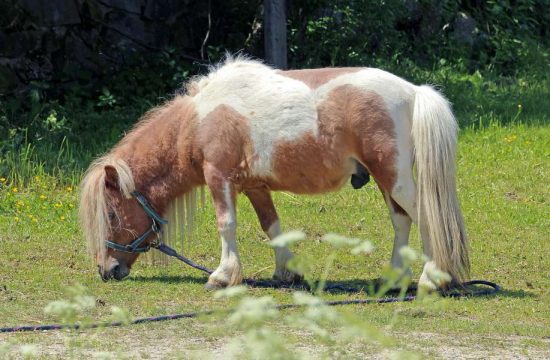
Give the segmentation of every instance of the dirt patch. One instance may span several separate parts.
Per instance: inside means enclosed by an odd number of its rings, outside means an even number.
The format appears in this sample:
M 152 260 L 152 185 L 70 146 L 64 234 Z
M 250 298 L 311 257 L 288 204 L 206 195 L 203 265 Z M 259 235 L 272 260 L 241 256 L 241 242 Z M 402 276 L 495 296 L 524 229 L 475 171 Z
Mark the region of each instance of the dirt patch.
M 21 344 L 36 344 L 37 356 L 49 358 L 101 358 L 134 359 L 199 358 L 225 359 L 228 344 L 233 334 L 211 333 L 212 324 L 189 323 L 184 327 L 175 323 L 154 328 L 132 327 L 130 331 L 115 329 L 74 333 L 53 332 L 36 334 L 0 335 L 0 350 L 2 344 L 15 343 L 8 352 L 8 358 L 22 358 Z M 351 344 L 344 349 L 339 349 L 330 354 L 330 358 L 354 358 L 387 359 L 394 351 L 404 351 L 416 353 L 424 357 L 444 359 L 550 359 L 550 339 L 520 336 L 481 335 L 469 336 L 462 334 L 449 335 L 424 332 L 407 333 L 403 332 L 393 332 L 386 334 L 397 340 L 398 346 L 389 350 L 368 344 Z M 316 358 L 326 353 L 329 349 L 313 340 L 308 333 L 291 334 L 300 341 L 297 351 L 311 358 Z

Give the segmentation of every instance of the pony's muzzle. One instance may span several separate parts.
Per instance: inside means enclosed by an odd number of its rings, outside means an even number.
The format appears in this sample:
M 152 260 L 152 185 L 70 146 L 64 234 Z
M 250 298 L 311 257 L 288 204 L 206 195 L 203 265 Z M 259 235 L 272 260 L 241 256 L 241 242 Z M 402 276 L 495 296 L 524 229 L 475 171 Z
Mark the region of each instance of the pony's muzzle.
M 98 265 L 98 271 L 100 275 L 102 280 L 105 282 L 112 279 L 121 280 L 128 276 L 130 272 L 129 268 L 125 265 L 121 265 L 117 260 L 110 262 L 108 269 L 106 271 L 102 266 Z

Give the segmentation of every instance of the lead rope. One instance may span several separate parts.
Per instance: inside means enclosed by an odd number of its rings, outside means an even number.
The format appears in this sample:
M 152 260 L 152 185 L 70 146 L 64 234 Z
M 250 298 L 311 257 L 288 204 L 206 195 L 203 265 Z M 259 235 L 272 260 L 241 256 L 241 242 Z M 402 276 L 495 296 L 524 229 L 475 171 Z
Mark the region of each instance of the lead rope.
M 208 315 L 217 312 L 223 312 L 228 313 L 234 310 L 231 309 L 227 310 L 208 310 L 176 314 L 139 318 L 129 322 L 98 322 L 84 325 L 76 323 L 74 324 L 56 324 L 29 326 L 20 326 L 0 328 L 0 333 L 43 331 L 67 329 L 77 330 L 80 329 L 90 329 L 147 323 L 188 318 L 195 318 L 202 315 Z M 474 285 L 481 285 L 488 288 L 465 292 L 441 292 L 443 296 L 456 298 L 486 296 L 495 294 L 501 291 L 500 286 L 495 283 L 483 280 L 472 280 L 462 284 L 463 288 Z M 416 299 L 416 295 L 406 295 L 402 297 L 383 297 L 379 298 L 344 300 L 326 301 L 321 304 L 328 306 L 337 306 L 359 304 L 372 304 L 376 303 L 380 304 L 400 302 L 409 302 Z M 249 286 L 254 287 L 287 288 L 311 290 L 308 285 L 297 285 L 265 280 L 244 279 L 243 282 Z M 155 248 L 167 255 L 176 258 L 190 266 L 206 273 L 211 274 L 213 271 L 179 254 L 172 248 L 160 242 Z M 348 287 L 336 284 L 325 286 L 324 291 L 337 290 L 349 293 L 361 292 L 363 289 Z M 303 307 L 307 305 L 291 304 L 282 304 L 274 307 L 281 310 Z

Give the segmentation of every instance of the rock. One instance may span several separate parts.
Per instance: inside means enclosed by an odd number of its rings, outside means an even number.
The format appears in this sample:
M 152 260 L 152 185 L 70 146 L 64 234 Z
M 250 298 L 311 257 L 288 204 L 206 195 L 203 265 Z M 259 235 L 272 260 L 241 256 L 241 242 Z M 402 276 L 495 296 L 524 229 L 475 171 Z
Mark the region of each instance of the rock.
M 109 14 L 106 20 L 110 28 L 110 36 L 115 42 L 114 44 L 119 46 L 126 44 L 133 48 L 140 47 L 140 45 L 151 45 L 154 40 L 154 36 L 148 26 L 138 16 L 128 13 L 120 12 L 116 11 Z
M 81 21 L 78 9 L 74 0 L 50 0 L 46 1 L 36 0 L 21 0 L 19 5 L 34 17 L 34 18 L 39 19 L 42 25 L 68 25 L 79 24 Z
M 470 46 L 474 44 L 475 38 L 479 31 L 477 27 L 477 22 L 472 18 L 467 15 L 467 14 L 460 12 L 454 22 L 453 27 L 454 28 L 453 35 L 458 42 L 464 43 L 470 45 Z
M 144 11 L 144 17 L 151 20 L 162 20 L 167 19 L 172 16 L 177 12 L 179 7 L 183 7 L 178 0 L 169 0 L 163 1 L 149 0 L 146 4 Z M 182 1 L 183 3 L 187 3 L 187 1 Z
M 131 13 L 135 15 L 141 15 L 141 1 L 131 0 L 103 0 L 102 2 L 104 6 L 109 7 Z M 155 2 L 153 1 L 148 1 L 148 3 Z
M 38 31 L 22 31 L 8 34 L 0 33 L 0 49 L 0 56 L 12 58 L 23 56 L 29 52 L 36 49 L 40 46 L 41 40 L 42 32 Z
M 74 34 L 71 33 L 66 39 L 64 53 L 71 55 L 64 58 L 63 64 L 56 64 L 62 66 L 62 70 L 66 73 L 70 74 L 88 70 L 97 71 L 99 70 L 98 66 L 100 61 L 98 54 L 93 52 L 83 41 L 82 38 L 78 37 Z

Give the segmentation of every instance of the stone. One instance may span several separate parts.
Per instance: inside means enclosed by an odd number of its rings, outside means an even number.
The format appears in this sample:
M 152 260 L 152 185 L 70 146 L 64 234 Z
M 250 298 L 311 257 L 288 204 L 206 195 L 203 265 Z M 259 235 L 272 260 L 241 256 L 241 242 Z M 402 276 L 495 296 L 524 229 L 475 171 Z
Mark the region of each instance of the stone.
M 20 3 L 21 7 L 29 13 L 35 18 L 39 20 L 42 25 L 70 25 L 79 24 L 81 21 L 78 9 L 74 0 L 50 0 L 46 1 L 36 0 L 21 0 Z
M 145 18 L 152 20 L 163 20 L 167 19 L 175 14 L 179 9 L 179 8 L 183 7 L 181 3 L 184 3 L 184 5 L 187 5 L 188 1 L 184 1 L 172 0 L 161 1 L 153 0 L 149 0 L 146 4 L 144 11 Z
M 0 44 L 3 44 L 0 48 L 0 56 L 12 58 L 23 56 L 29 52 L 38 48 L 41 42 L 42 32 L 38 31 L 21 31 L 8 34 L 0 33 Z
M 131 0 L 103 0 L 102 3 L 104 6 L 109 7 L 127 12 L 132 13 L 135 15 L 141 15 L 141 1 Z M 152 2 L 151 0 L 147 3 Z
M 467 14 L 460 12 L 457 16 L 454 22 L 453 27 L 454 28 L 453 35 L 459 43 L 464 43 L 470 45 L 470 46 L 474 44 L 475 38 L 479 31 L 477 27 L 477 22 L 472 18 L 467 15 Z

